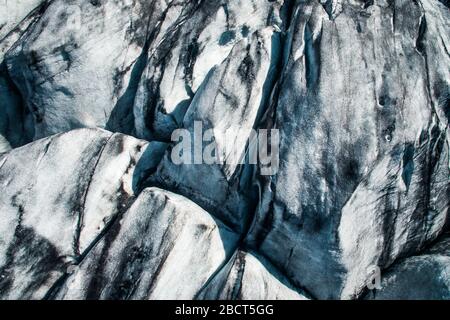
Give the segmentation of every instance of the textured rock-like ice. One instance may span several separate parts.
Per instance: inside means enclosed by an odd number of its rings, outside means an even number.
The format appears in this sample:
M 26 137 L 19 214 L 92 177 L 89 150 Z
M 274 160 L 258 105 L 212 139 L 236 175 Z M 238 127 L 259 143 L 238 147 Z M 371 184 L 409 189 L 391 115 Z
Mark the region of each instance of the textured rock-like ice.
M 306 300 L 307 298 L 290 285 L 286 278 L 281 274 L 274 270 L 273 266 L 264 259 L 253 254 L 238 250 L 233 257 L 228 263 L 203 290 L 198 297 L 202 299 L 215 300 L 219 299 L 224 300 L 274 300 L 279 299 L 302 300 Z
M 152 155 L 152 147 L 147 142 L 126 136 L 93 129 L 83 129 L 41 140 L 3 155 L 0 161 L 0 182 L 2 190 L 0 197 L 0 297 L 11 299 L 42 298 L 53 284 L 65 271 L 69 267 L 84 255 L 93 242 L 101 235 L 107 225 L 119 214 L 125 211 L 133 200 L 142 172 L 140 163 L 148 163 Z
M 156 188 L 150 188 L 143 191 L 133 205 L 111 228 L 107 235 L 101 240 L 59 291 L 56 298 L 69 299 L 194 299 L 205 283 L 233 252 L 238 239 L 237 235 L 198 206 L 184 197 Z
M 447 71 L 439 71 L 441 61 L 448 61 L 446 36 L 435 42 L 435 29 L 448 30 L 449 11 L 438 1 L 374 1 L 366 7 L 358 2 L 342 1 L 342 11 L 331 19 L 327 11 L 317 1 L 298 1 L 290 27 L 286 61 L 274 114 L 281 138 L 279 172 L 263 183 L 263 194 L 249 242 L 298 284 L 306 287 L 317 298 L 356 298 L 365 287 L 368 267 L 378 266 L 382 269 L 389 266 L 399 257 L 417 252 L 441 233 L 448 218 L 449 198 L 449 161 L 447 136 L 448 124 L 441 108 L 448 111 L 448 82 L 439 81 Z
M 9 142 L 1 135 L 0 136 L 0 154 L 8 151 L 11 150 L 11 146 Z
M 395 265 L 384 274 L 382 274 L 381 288 L 368 294 L 366 298 L 386 300 L 392 299 L 399 300 L 421 300 L 450 299 L 450 238 L 447 236 L 421 255 L 407 258 Z
M 200 121 L 204 130 L 213 129 L 214 133 L 209 141 L 215 141 L 217 148 L 216 157 L 225 163 L 221 164 L 196 163 L 194 149 L 191 159 L 191 163 L 181 165 L 173 162 L 172 149 L 169 149 L 154 178 L 155 183 L 166 188 L 173 189 L 182 194 L 190 197 L 225 221 L 238 229 L 242 229 L 245 223 L 247 210 L 246 200 L 242 195 L 240 175 L 243 167 L 237 165 L 245 153 L 250 133 L 257 121 L 267 95 L 266 88 L 270 87 L 272 79 L 276 69 L 272 62 L 277 60 L 279 45 L 279 35 L 273 28 L 269 27 L 255 33 L 236 44 L 226 60 L 213 70 L 197 93 L 183 121 L 183 128 L 188 129 L 194 140 L 196 121 Z
M 225 59 L 235 44 L 265 26 L 280 24 L 279 10 L 281 5 L 278 1 L 253 0 L 249 1 L 181 1 L 165 2 L 156 0 L 148 1 L 72 1 L 68 4 L 62 0 L 49 2 L 43 15 L 25 34 L 6 55 L 10 75 L 19 88 L 27 106 L 34 116 L 34 130 L 30 133 L 35 139 L 80 127 L 100 127 L 148 138 L 155 137 L 168 140 L 173 129 L 182 121 L 182 117 L 194 95 L 210 70 Z
M 170 140 L 172 131 L 182 125 L 184 115 L 201 85 L 206 81 L 210 81 L 207 76 L 214 66 L 220 64 L 231 54 L 235 44 L 243 40 L 248 42 L 254 32 L 269 26 L 281 27 L 280 7 L 283 1 L 250 0 L 246 1 L 238 0 L 211 0 L 198 2 L 198 6 L 189 11 L 185 7 L 178 19 L 161 39 L 156 46 L 151 46 L 148 63 L 141 80 L 137 94 L 134 107 L 136 134 L 141 137 Z M 263 61 L 262 68 L 267 68 L 270 62 Z M 253 87 L 249 82 L 244 87 L 248 86 Z M 235 82 L 235 86 L 243 80 Z M 231 84 L 229 78 L 226 84 Z
M 17 147 L 31 141 L 33 137 L 34 128 L 33 119 L 29 112 L 25 107 L 19 92 L 8 73 L 6 64 L 4 60 L 5 55 L 10 49 L 20 38 L 41 16 L 43 11 L 47 5 L 45 1 L 28 0 L 12 1 L 2 0 L 0 3 L 0 139 L 3 150 L 7 150 L 13 147 Z
M 118 132 L 133 124 L 133 113 L 122 110 L 132 106 L 137 84 L 135 78 L 139 76 L 139 68 L 143 68 L 141 55 L 146 47 L 149 34 L 148 30 L 155 29 L 167 5 L 159 1 L 70 1 L 59 0 L 50 2 L 42 17 L 21 38 L 7 54 L 7 63 L 10 75 L 20 90 L 26 106 L 34 115 L 34 128 L 33 137 L 37 139 L 42 137 L 80 127 L 114 127 Z
M 0 298 L 102 298 L 141 299 L 196 298 L 244 299 L 361 298 L 449 298 L 448 242 L 450 190 L 449 124 L 450 106 L 450 13 L 447 0 L 186 0 L 0 1 Z M 193 133 L 200 120 L 204 131 L 212 128 L 221 164 L 177 165 L 171 156 L 178 144 L 169 140 L 174 129 L 183 128 Z M 235 164 L 249 152 L 248 140 L 251 129 L 278 129 L 280 138 L 279 170 L 272 176 L 263 175 L 262 166 Z M 369 293 L 366 287 L 374 269 L 381 271 L 382 289 Z M 85 126 L 94 128 L 62 133 Z
M 21 21 L 25 20 L 28 15 L 42 4 L 46 2 L 45 0 L 17 0 L 13 1 L 9 0 L 0 0 L 0 39 L 3 39 L 10 33 L 19 25 Z

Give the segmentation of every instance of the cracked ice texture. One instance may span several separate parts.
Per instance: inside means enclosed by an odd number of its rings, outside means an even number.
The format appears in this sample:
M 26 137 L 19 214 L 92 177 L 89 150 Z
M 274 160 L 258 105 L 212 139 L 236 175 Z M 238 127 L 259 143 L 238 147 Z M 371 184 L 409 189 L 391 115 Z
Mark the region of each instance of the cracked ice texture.
M 29 1 L 0 1 L 0 257 L 0 297 L 4 299 L 89 299 L 290 299 L 371 298 L 448 299 L 450 290 L 448 274 L 450 175 L 448 118 L 450 114 L 449 1 L 429 0 L 325 0 L 229 0 L 161 1 L 157 0 Z M 249 152 L 247 142 L 250 129 L 280 129 L 280 168 L 274 176 L 264 176 L 255 165 L 175 165 L 169 156 L 175 145 L 169 139 L 174 128 L 193 130 L 193 122 L 199 120 L 215 133 L 214 138 L 221 147 L 230 142 L 221 140 L 226 129 L 235 128 L 232 140 L 240 156 Z M 382 290 L 367 292 L 368 270 L 376 265 L 382 269 Z M 220 157 L 237 160 L 226 152 Z

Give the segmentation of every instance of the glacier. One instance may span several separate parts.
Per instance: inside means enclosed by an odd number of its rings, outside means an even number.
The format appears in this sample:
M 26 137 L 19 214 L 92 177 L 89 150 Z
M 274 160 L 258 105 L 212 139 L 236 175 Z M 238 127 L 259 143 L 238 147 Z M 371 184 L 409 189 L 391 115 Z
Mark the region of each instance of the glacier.
M 450 12 L 447 0 L 28 0 L 0 2 L 0 299 L 76 299 L 237 300 L 386 299 L 450 299 Z M 173 161 L 173 131 L 181 129 L 194 135 L 196 122 L 201 122 L 221 151 L 230 143 L 238 153 L 221 152 L 222 163 L 180 164 Z M 265 165 L 236 161 L 252 152 L 251 140 L 254 130 L 279 131 L 279 165 L 273 174 L 264 174 Z M 372 289 L 369 270 L 380 270 L 380 284 Z

